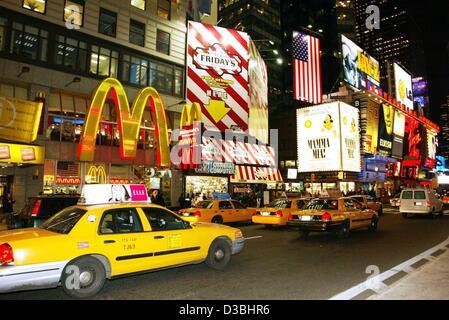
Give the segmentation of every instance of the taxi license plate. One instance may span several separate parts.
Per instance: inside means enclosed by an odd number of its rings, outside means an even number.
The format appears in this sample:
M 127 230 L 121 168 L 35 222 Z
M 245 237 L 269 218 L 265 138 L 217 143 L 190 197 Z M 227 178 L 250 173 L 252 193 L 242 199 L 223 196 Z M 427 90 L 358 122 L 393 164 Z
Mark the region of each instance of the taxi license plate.
M 311 221 L 312 219 L 312 217 L 310 216 L 301 216 L 301 220 L 304 221 Z
M 269 216 L 270 214 L 270 212 L 261 212 L 259 213 L 263 216 Z
M 188 212 L 183 212 L 182 215 L 186 217 L 190 215 L 190 213 Z
M 415 202 L 415 206 L 421 206 L 422 204 L 422 202 Z

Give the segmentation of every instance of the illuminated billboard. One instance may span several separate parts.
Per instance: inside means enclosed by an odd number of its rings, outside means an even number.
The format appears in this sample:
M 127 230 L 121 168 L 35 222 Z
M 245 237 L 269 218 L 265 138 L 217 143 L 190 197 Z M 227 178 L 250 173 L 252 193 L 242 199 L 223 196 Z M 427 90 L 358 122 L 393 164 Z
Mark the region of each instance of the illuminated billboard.
M 427 157 L 431 159 L 436 159 L 436 155 L 438 143 L 437 137 L 435 133 L 429 130 L 427 130 Z
M 308 108 L 302 108 L 297 110 L 297 128 L 298 150 L 298 172 L 304 172 L 337 171 L 342 171 L 360 172 L 361 168 L 360 157 L 359 118 L 359 113 L 358 109 L 341 102 L 334 102 L 336 103 L 324 104 Z
M 421 146 L 422 140 L 421 133 L 419 127 L 419 122 L 415 119 L 411 117 L 406 116 L 405 126 L 404 149 L 404 159 L 415 160 L 419 160 L 421 156 Z
M 383 156 L 387 156 L 388 157 L 392 155 L 394 135 L 393 128 L 394 130 L 394 122 L 395 112 L 393 106 L 385 104 L 384 103 L 380 109 L 379 124 L 379 154 Z
M 399 111 L 395 111 L 394 121 L 393 138 L 392 155 L 393 157 L 402 158 L 403 154 L 403 145 L 405 126 L 405 115 Z
M 370 154 L 374 154 L 377 152 L 378 142 L 378 135 L 379 113 L 379 104 L 373 101 L 368 100 L 367 111 L 367 122 L 364 146 L 364 151 Z
M 416 103 L 422 108 L 429 104 L 428 91 L 428 85 L 427 81 L 422 78 L 423 77 L 412 78 L 413 88 L 413 99 L 415 103 Z
M 359 90 L 366 88 L 368 86 L 368 82 L 372 84 L 376 87 L 379 87 L 380 83 L 380 71 L 379 62 L 365 52 L 357 45 L 346 37 L 342 35 L 342 49 L 343 67 L 344 81 Z
M 196 103 L 200 104 L 202 113 L 202 120 L 206 129 L 219 131 L 223 132 L 228 129 L 246 131 L 248 127 L 249 109 L 249 65 L 249 38 L 248 34 L 234 30 L 214 26 L 191 21 L 188 22 L 186 99 L 188 104 Z
M 414 110 L 413 97 L 413 90 L 412 79 L 411 75 L 396 63 L 394 63 L 394 70 L 395 86 L 396 90 L 395 92 L 396 96 L 396 100 L 405 105 L 407 109 Z

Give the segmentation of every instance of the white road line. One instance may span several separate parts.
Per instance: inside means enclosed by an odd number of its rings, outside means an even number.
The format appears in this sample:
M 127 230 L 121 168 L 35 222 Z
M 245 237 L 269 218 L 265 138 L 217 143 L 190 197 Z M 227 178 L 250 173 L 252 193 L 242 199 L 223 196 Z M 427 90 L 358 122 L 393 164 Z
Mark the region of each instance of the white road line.
M 252 237 L 245 237 L 245 240 L 248 240 L 261 238 L 264 236 L 254 236 Z
M 431 261 L 435 259 L 430 255 L 439 250 L 447 250 L 447 245 L 449 245 L 449 238 L 443 242 L 412 258 L 396 266 L 391 269 L 384 272 L 377 276 L 375 280 L 379 282 L 382 289 L 378 290 L 373 289 L 373 278 L 369 279 L 353 287 L 330 298 L 329 300 L 349 300 L 355 297 L 366 290 L 372 289 L 377 294 L 389 288 L 382 282 L 385 280 L 395 275 L 400 272 L 404 272 L 409 273 L 417 270 L 410 266 L 423 259 Z

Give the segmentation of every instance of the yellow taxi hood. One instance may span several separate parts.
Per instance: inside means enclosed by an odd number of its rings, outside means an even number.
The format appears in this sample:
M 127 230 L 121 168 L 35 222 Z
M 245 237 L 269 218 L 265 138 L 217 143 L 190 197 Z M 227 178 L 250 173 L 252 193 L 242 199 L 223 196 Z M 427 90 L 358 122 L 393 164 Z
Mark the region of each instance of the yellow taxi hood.
M 37 228 L 28 228 L 26 229 L 21 229 L 8 231 L 0 232 L 0 244 L 4 243 L 8 243 L 17 241 L 34 239 L 48 237 L 56 236 L 60 236 L 60 234 L 43 229 Z
M 231 227 L 226 225 L 213 223 L 203 222 L 192 222 L 191 225 L 192 227 L 199 228 L 207 228 L 212 229 L 210 228 L 217 229 L 227 229 L 231 230 L 236 228 Z

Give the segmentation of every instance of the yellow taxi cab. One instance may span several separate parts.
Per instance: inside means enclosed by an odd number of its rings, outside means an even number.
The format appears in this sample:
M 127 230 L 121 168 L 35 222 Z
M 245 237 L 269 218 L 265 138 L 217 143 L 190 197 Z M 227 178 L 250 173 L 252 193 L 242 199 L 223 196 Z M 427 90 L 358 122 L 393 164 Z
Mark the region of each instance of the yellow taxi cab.
M 335 232 L 339 238 L 344 238 L 348 236 L 351 230 L 357 229 L 366 228 L 373 232 L 377 231 L 378 221 L 378 213 L 364 205 L 360 202 L 353 198 L 347 197 L 331 197 L 327 198 L 319 198 L 311 200 L 301 211 L 291 213 L 287 226 L 299 229 L 300 235 L 306 237 L 311 232 Z
M 256 224 L 263 224 L 267 227 L 270 227 L 274 225 L 286 225 L 288 220 L 288 215 L 293 211 L 301 210 L 310 199 L 311 198 L 280 198 L 272 201 L 267 207 L 261 208 L 257 208 L 253 213 L 252 222 Z
M 215 199 L 211 200 L 205 200 L 198 203 L 192 208 L 178 210 L 178 214 L 186 221 L 193 222 L 209 222 L 221 224 L 223 223 L 236 222 L 250 221 L 254 210 L 246 207 L 238 201 L 230 200 L 220 200 Z
M 93 296 L 101 290 L 107 279 L 113 279 L 120 276 L 189 264 L 205 262 L 210 267 L 220 270 L 226 267 L 232 255 L 241 252 L 244 247 L 244 239 L 241 230 L 227 226 L 207 223 L 188 223 L 166 208 L 148 203 L 148 196 L 144 185 L 118 185 L 123 187 L 125 198 L 114 198 L 117 194 L 110 196 L 107 204 L 88 204 L 72 206 L 64 209 L 43 223 L 41 227 L 0 232 L 0 293 L 39 288 L 51 288 L 61 285 L 64 291 L 72 297 L 81 298 Z M 91 185 L 85 187 L 92 197 L 102 198 L 103 189 L 111 185 Z

